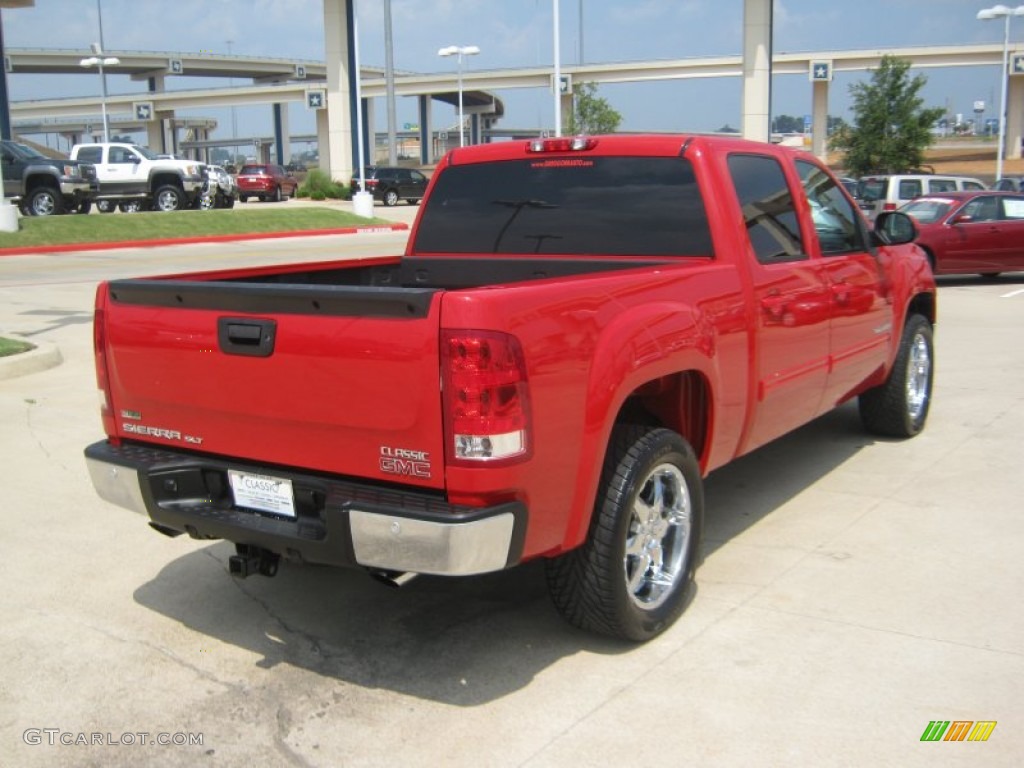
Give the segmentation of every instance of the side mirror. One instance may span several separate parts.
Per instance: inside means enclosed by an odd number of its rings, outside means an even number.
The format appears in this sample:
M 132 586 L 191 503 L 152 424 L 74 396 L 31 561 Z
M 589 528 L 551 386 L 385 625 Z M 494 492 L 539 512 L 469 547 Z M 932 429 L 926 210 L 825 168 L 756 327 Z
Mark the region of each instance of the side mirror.
M 918 232 L 913 220 L 909 215 L 896 211 L 879 213 L 874 222 L 874 234 L 882 245 L 898 245 L 912 242 L 917 236 Z
M 974 216 L 967 214 L 962 214 L 953 218 L 950 223 L 954 225 L 958 224 L 967 223 L 974 221 Z

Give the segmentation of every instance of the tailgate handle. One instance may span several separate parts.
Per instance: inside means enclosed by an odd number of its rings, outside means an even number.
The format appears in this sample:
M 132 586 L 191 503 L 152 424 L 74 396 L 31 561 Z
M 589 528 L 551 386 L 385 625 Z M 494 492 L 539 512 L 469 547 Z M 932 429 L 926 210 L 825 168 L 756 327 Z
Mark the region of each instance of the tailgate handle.
M 220 317 L 218 321 L 218 339 L 220 348 L 224 353 L 247 356 L 268 357 L 273 353 L 276 333 L 276 320 L 255 320 L 247 318 Z

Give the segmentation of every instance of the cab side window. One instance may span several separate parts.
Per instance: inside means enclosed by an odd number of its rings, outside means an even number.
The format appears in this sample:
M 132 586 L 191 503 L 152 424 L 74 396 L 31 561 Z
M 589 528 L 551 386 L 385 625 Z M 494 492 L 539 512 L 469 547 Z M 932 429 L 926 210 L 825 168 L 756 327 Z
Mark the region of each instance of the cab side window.
M 972 200 L 963 208 L 963 215 L 970 216 L 972 221 L 977 222 L 994 221 L 1000 219 L 1000 210 L 999 201 L 996 197 L 988 196 L 983 196 Z
M 94 147 L 81 147 L 78 152 L 76 159 L 80 162 L 91 163 L 99 163 L 102 159 L 102 148 L 98 146 Z
M 912 179 L 904 179 L 899 181 L 898 192 L 898 198 L 901 200 L 911 199 L 922 195 L 922 185 L 920 180 Z
M 734 154 L 728 158 L 728 166 L 746 225 L 748 236 L 758 262 L 768 264 L 808 258 L 804 250 L 793 198 L 780 165 L 775 158 L 763 155 Z
M 121 147 L 111 147 L 109 153 L 109 163 L 127 163 L 132 161 L 133 155 L 129 150 Z
M 956 191 L 957 186 L 955 180 L 933 179 L 930 184 L 930 193 L 939 193 Z
M 857 215 L 848 199 L 829 175 L 816 165 L 805 161 L 797 160 L 796 165 L 807 198 L 811 208 L 812 219 L 823 255 L 836 255 L 866 250 L 863 234 Z

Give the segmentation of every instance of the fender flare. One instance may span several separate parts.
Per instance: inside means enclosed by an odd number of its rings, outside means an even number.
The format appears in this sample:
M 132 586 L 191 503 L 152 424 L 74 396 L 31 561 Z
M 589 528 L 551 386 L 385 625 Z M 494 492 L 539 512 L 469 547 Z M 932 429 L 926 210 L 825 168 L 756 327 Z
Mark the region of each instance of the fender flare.
M 663 377 L 694 371 L 706 381 L 710 393 L 717 391 L 718 372 L 713 359 L 715 351 L 715 329 L 707 317 L 691 305 L 674 302 L 656 302 L 625 311 L 604 329 L 597 343 L 587 382 L 586 407 L 570 516 L 566 522 L 562 549 L 566 551 L 579 545 L 587 535 L 604 460 L 612 430 L 626 401 L 642 386 Z M 713 415 L 708 419 L 709 429 L 714 420 Z M 709 407 L 716 407 L 712 396 Z

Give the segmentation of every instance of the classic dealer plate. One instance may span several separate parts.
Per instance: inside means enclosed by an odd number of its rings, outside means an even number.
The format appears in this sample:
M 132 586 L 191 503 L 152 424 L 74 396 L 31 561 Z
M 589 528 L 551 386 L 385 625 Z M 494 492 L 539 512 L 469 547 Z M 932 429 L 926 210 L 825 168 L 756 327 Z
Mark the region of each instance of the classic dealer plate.
M 291 480 L 234 470 L 229 470 L 228 474 L 236 505 L 248 508 L 292 517 L 296 517 Z

